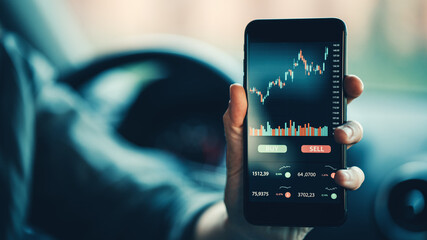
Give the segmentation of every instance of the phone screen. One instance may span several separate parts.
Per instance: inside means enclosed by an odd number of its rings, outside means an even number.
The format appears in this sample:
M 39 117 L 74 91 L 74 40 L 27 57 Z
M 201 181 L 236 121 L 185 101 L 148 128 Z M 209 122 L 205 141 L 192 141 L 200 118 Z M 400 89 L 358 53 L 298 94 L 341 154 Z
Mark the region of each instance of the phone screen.
M 344 36 L 338 35 L 316 34 L 322 29 L 315 29 L 311 35 L 310 29 L 298 29 L 299 23 L 285 22 L 286 27 L 268 27 L 268 20 L 261 30 L 246 33 L 246 58 L 245 85 L 248 103 L 246 123 L 246 161 L 247 179 L 246 196 L 253 207 L 258 203 L 272 203 L 291 206 L 343 206 L 345 191 L 334 182 L 335 172 L 345 166 L 343 145 L 337 144 L 334 139 L 334 129 L 344 122 L 345 100 L 343 96 Z

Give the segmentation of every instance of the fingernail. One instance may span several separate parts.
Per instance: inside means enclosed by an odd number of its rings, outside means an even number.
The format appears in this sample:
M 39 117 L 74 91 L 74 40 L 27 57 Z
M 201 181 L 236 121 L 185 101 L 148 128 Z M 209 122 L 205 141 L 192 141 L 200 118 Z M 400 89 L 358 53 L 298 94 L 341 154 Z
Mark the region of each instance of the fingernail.
M 351 139 L 353 137 L 354 133 L 353 129 L 347 125 L 343 125 L 339 127 L 338 128 L 342 130 L 343 130 L 345 134 L 346 134 L 348 139 Z

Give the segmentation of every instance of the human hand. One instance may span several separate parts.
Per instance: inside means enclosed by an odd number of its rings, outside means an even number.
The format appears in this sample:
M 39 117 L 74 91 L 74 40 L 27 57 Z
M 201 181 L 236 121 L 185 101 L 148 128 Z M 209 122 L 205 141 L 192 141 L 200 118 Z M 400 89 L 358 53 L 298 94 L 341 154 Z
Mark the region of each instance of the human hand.
M 229 106 L 223 117 L 225 133 L 227 142 L 227 180 L 226 184 L 224 202 L 214 205 L 203 214 L 199 221 L 196 231 L 196 239 L 222 239 L 226 238 L 239 239 L 303 239 L 311 229 L 306 227 L 277 227 L 255 226 L 248 223 L 243 216 L 243 128 L 244 120 L 247 110 L 246 94 L 244 89 L 241 85 L 233 84 L 230 88 L 230 99 Z M 334 133 L 335 139 L 338 143 L 345 144 L 349 147 L 360 141 L 363 135 L 363 130 L 361 125 L 355 121 L 350 121 L 337 128 Z M 345 188 L 352 190 L 358 189 L 364 180 L 364 172 L 357 166 L 337 171 L 335 178 L 336 183 Z M 344 89 L 347 99 L 348 104 L 363 93 L 363 83 L 357 76 L 347 76 L 344 80 Z M 218 232 L 212 235 L 207 233 L 211 230 Z M 215 219 L 222 219 L 217 223 Z

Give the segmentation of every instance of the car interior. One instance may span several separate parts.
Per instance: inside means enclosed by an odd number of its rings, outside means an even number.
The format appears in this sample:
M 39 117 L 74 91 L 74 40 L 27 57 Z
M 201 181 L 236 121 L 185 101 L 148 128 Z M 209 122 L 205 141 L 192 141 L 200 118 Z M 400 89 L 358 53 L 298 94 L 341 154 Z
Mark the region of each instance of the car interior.
M 348 30 L 347 73 L 359 76 L 364 81 L 364 94 L 348 106 L 348 119 L 358 120 L 363 126 L 364 132 L 363 140 L 348 150 L 347 166 L 360 166 L 367 178 L 360 189 L 348 192 L 348 219 L 341 227 L 319 227 L 310 232 L 306 239 L 396 239 L 418 240 L 427 239 L 427 131 L 421 128 L 427 121 L 427 1 L 392 1 L 386 0 L 342 2 L 337 0 L 327 1 L 219 1 L 209 2 L 192 0 L 176 1 L 125 0 L 121 1 L 86 1 L 68 0 L 46 1 L 4 1 L 0 2 L 0 22 L 2 27 L 17 34 L 45 56 L 52 64 L 57 81 L 68 86 L 80 95 L 93 112 L 100 116 L 121 136 L 135 146 L 158 149 L 178 156 L 185 165 L 192 166 L 191 176 L 207 187 L 221 189 L 225 181 L 225 141 L 222 117 L 228 105 L 230 84 L 243 82 L 243 37 L 245 25 L 255 18 L 270 18 L 339 17 L 346 22 Z

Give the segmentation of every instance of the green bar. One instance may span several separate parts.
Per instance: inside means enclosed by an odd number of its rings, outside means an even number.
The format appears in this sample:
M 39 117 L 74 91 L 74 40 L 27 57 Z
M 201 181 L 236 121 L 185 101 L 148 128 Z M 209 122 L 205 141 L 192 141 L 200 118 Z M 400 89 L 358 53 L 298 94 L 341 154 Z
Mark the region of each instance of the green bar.
M 288 136 L 288 130 L 287 123 L 285 123 L 285 136 Z
M 285 145 L 258 145 L 258 152 L 263 153 L 286 153 L 287 151 L 287 146 Z

